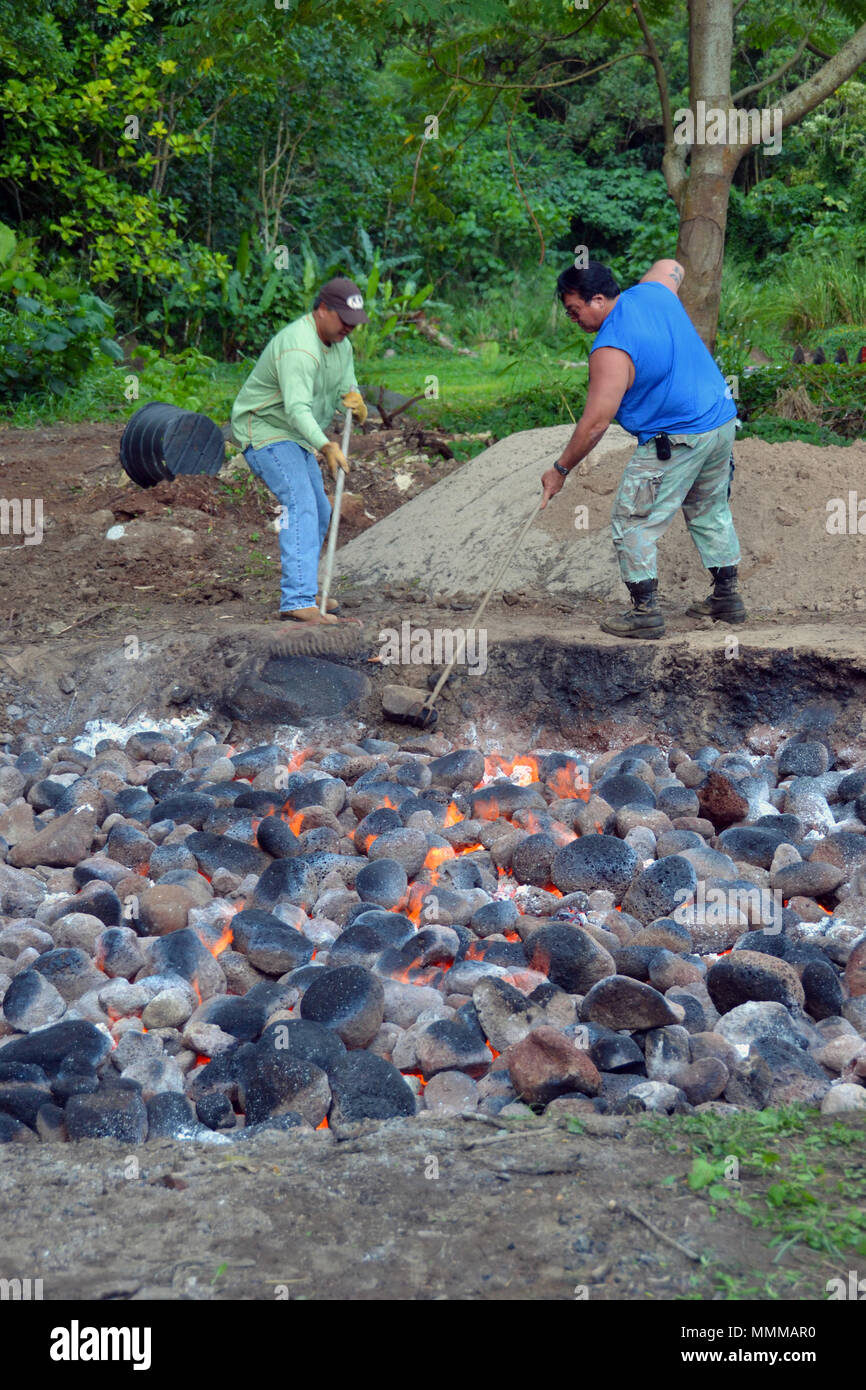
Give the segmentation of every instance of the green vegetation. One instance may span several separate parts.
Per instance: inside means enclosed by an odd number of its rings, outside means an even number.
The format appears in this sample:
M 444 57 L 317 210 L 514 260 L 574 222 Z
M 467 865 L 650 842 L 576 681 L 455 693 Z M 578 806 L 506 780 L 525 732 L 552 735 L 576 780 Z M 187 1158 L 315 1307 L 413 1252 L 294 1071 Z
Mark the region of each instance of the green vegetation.
M 373 322 L 353 335 L 362 381 L 417 395 L 435 375 L 439 396 L 424 402 L 425 417 L 466 433 L 566 421 L 578 412 L 586 382 L 583 367 L 589 343 L 553 303 L 555 276 L 579 245 L 610 265 L 624 286 L 677 247 L 679 213 L 662 172 L 665 132 L 654 73 L 632 7 L 601 7 L 597 18 L 554 0 L 498 6 L 487 0 L 414 0 L 400 7 L 371 0 L 291 0 L 269 11 L 260 1 L 164 0 L 50 0 L 32 12 L 0 0 L 0 415 L 16 425 L 128 414 L 145 400 L 162 399 L 225 419 L 237 387 L 271 333 L 309 306 L 316 287 L 334 273 L 347 273 L 363 287 Z M 738 375 L 748 431 L 766 438 L 849 439 L 862 427 L 856 370 L 784 385 L 809 397 L 780 402 L 772 373 L 743 374 L 753 347 L 787 365 L 796 341 L 831 353 L 844 344 L 853 364 L 866 336 L 866 86 L 857 73 L 789 128 L 775 154 L 757 146 L 740 163 L 731 189 L 716 353 L 724 373 Z M 805 0 L 737 7 L 731 76 L 732 91 L 754 88 L 768 106 L 821 70 L 824 54 L 840 52 L 866 14 L 866 0 L 832 0 L 817 17 Z M 641 7 L 666 70 L 672 108 L 689 104 L 688 33 L 684 8 L 649 0 Z M 458 356 L 419 336 L 412 322 L 417 314 L 474 356 Z
M 784 427 L 800 424 L 796 437 L 805 438 L 802 426 L 810 428 L 813 443 L 846 442 L 863 434 L 866 421 L 866 400 L 864 396 L 865 366 L 825 364 L 821 365 L 789 365 L 781 370 L 759 370 L 740 378 L 739 410 L 748 418 L 753 431 L 764 421 L 775 424 L 776 434 L 761 432 L 761 438 L 785 438 Z M 787 417 L 776 422 L 778 416 Z
M 815 1110 L 796 1105 L 773 1110 L 722 1115 L 712 1113 L 660 1119 L 652 1116 L 641 1122 L 673 1153 L 693 1155 L 685 1180 L 670 1176 L 664 1184 L 673 1188 L 681 1182 L 708 1202 L 712 1211 L 728 1205 L 757 1228 L 766 1231 L 773 1264 L 781 1266 L 761 1284 L 748 1287 L 719 1271 L 711 1271 L 724 1298 L 793 1297 L 803 1294 L 806 1277 L 818 1270 L 823 1288 L 828 1274 L 866 1255 L 866 1169 L 862 1158 L 864 1130 L 841 1120 L 824 1120 Z M 802 1258 L 796 1270 L 782 1267 L 794 1253 L 809 1250 L 824 1259 Z

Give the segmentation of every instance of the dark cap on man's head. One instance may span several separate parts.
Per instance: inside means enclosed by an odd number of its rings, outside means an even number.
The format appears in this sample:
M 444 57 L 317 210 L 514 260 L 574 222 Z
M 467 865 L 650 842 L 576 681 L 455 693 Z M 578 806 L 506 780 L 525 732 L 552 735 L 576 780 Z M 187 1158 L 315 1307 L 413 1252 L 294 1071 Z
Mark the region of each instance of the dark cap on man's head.
M 348 325 L 355 325 L 369 322 L 369 317 L 363 308 L 363 296 L 358 286 L 348 278 L 337 277 L 326 283 L 321 289 L 317 297 L 318 301 L 337 312 L 342 322 Z

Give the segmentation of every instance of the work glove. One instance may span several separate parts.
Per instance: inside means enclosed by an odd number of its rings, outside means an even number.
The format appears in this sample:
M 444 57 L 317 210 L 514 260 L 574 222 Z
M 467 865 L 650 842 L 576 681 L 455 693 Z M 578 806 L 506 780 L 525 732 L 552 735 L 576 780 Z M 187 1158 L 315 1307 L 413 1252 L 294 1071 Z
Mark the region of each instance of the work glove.
M 363 426 L 368 416 L 368 410 L 363 398 L 359 391 L 355 390 L 351 390 L 342 395 L 342 402 L 345 407 L 351 411 L 358 424 Z
M 331 474 L 332 480 L 336 483 L 338 467 L 348 476 L 349 470 L 349 461 L 337 443 L 329 441 L 322 446 L 320 452 Z

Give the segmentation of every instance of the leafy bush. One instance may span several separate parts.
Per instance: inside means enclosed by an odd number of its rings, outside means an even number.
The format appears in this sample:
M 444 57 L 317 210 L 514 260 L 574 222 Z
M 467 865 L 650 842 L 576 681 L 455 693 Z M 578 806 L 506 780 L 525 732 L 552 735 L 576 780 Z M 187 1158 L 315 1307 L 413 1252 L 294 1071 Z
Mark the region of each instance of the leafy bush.
M 142 346 L 135 351 L 135 366 L 144 363 L 139 375 L 139 394 L 129 407 L 133 410 L 150 401 L 160 401 L 193 411 L 206 414 L 219 421 L 228 420 L 234 399 L 251 364 L 248 360 L 228 368 L 195 348 L 188 348 L 173 354 L 161 354 L 153 348 Z
M 161 342 L 164 351 L 179 350 L 182 343 L 198 348 L 202 342 L 227 359 L 258 352 L 280 327 L 302 313 L 313 286 L 304 268 L 299 274 L 294 263 L 281 264 L 281 252 L 266 253 L 260 242 L 244 231 L 239 240 L 235 266 L 224 275 L 214 276 L 197 264 L 199 257 L 194 247 L 182 255 L 182 270 L 162 296 L 160 306 L 145 314 L 144 324 Z
M 785 419 L 780 417 L 769 415 L 749 420 L 738 434 L 737 439 L 753 437 L 769 442 L 787 442 L 793 440 L 824 446 L 831 445 L 850 446 L 851 440 L 821 425 L 806 421 Z
M 739 412 L 742 418 L 752 421 L 755 417 L 777 415 L 776 404 L 780 396 L 802 389 L 814 410 L 814 425 L 829 429 L 846 438 L 860 437 L 866 427 L 864 398 L 866 383 L 866 365 L 792 365 L 782 369 L 758 369 L 740 378 Z
M 13 399 L 35 390 L 47 389 L 57 394 L 79 379 L 100 354 L 118 361 L 124 356 L 118 344 L 109 337 L 115 311 L 99 297 L 75 284 L 63 285 L 40 274 L 32 266 L 32 243 L 18 243 L 12 230 L 0 222 L 0 390 Z

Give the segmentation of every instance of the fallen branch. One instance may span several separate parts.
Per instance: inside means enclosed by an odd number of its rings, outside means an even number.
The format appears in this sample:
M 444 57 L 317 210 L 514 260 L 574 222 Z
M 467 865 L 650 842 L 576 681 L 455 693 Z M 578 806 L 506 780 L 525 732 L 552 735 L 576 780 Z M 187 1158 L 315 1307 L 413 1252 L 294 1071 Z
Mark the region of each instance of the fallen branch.
M 421 310 L 414 317 L 413 321 L 418 329 L 424 336 L 445 349 L 456 353 L 474 358 L 478 358 L 480 354 L 473 350 L 458 347 L 445 335 L 440 332 L 425 316 Z
M 679 1242 L 656 1226 L 652 1222 L 636 1209 L 625 1203 L 620 1203 L 612 1200 L 607 1204 L 610 1211 L 621 1210 L 642 1224 L 658 1238 L 667 1243 L 676 1249 L 690 1260 L 696 1262 L 700 1261 L 700 1255 Z
M 386 411 L 384 405 L 384 387 L 380 385 L 378 398 L 376 407 L 386 428 L 392 428 L 394 419 L 412 405 L 425 398 L 425 392 L 414 395 L 390 412 Z
M 82 616 L 71 623 L 60 629 L 53 635 L 57 636 L 85 623 L 96 617 L 101 616 L 108 612 L 116 610 L 120 605 L 115 603 Z

